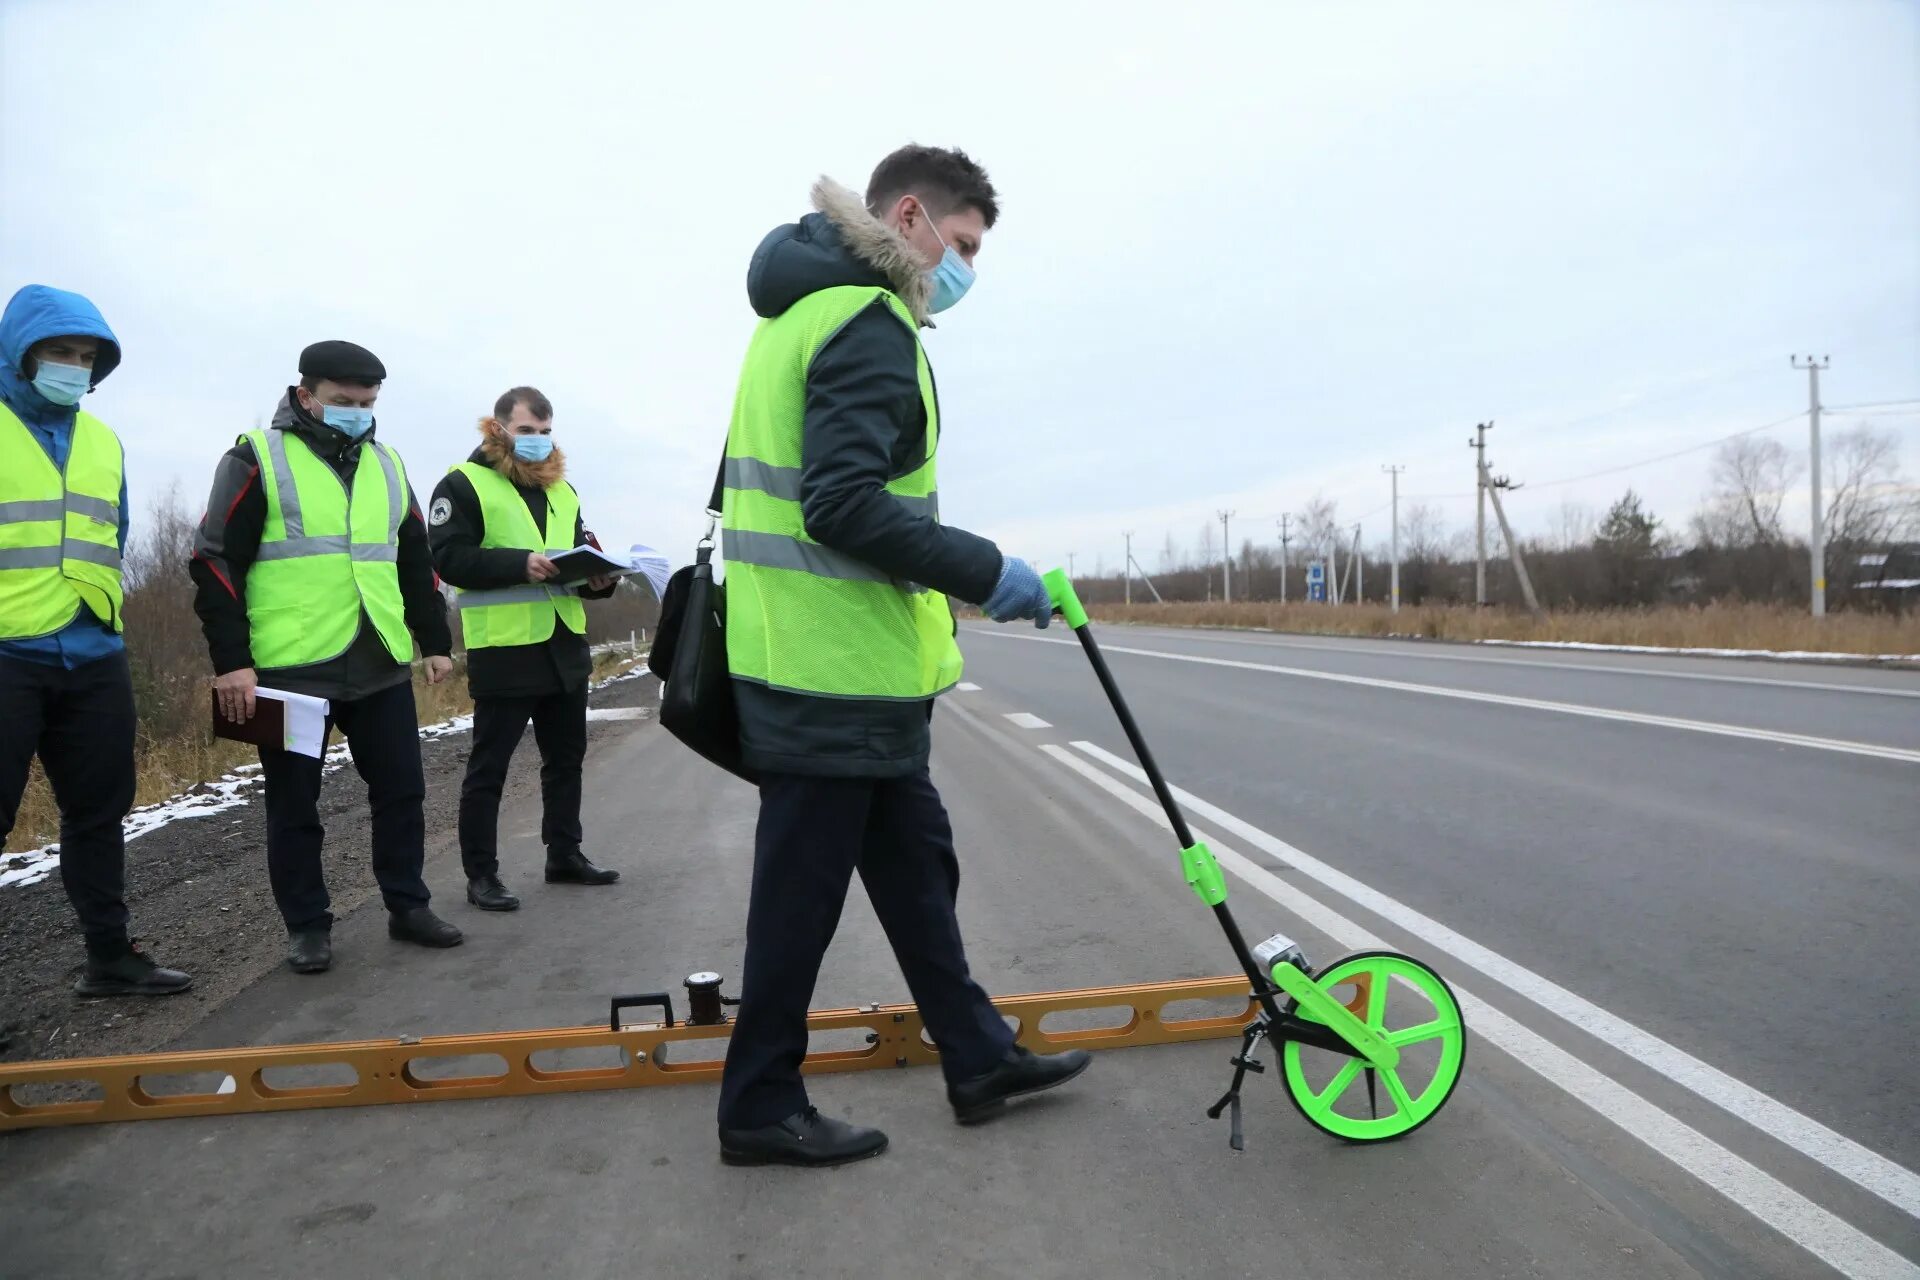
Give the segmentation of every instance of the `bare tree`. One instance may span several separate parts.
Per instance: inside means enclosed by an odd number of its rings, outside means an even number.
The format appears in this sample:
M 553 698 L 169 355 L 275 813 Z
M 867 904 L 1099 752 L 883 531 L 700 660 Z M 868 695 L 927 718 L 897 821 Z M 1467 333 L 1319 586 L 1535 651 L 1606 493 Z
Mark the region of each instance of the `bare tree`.
M 1555 524 L 1553 542 L 1555 549 L 1562 551 L 1573 551 L 1587 546 L 1592 542 L 1599 525 L 1599 516 L 1591 506 L 1570 498 L 1562 500 L 1554 516 Z
M 1315 495 L 1296 516 L 1302 544 L 1312 555 L 1324 554 L 1329 545 L 1336 541 L 1340 533 L 1336 503 L 1322 495 Z
M 1912 531 L 1916 502 L 1912 489 L 1903 482 L 1897 436 L 1867 423 L 1831 436 L 1826 452 L 1833 481 L 1828 496 L 1826 525 L 1830 544 L 1859 548 L 1899 540 Z
M 1160 556 L 1159 568 L 1162 574 L 1172 574 L 1179 566 L 1179 553 L 1174 536 L 1170 530 L 1166 533 Z
M 1828 496 L 1826 519 L 1829 582 L 1843 593 L 1863 580 L 1878 576 L 1880 560 L 1868 557 L 1886 551 L 1890 545 L 1920 535 L 1920 490 L 1905 481 L 1900 464 L 1898 439 L 1893 433 L 1867 423 L 1833 435 L 1825 452 L 1833 481 Z
M 1703 507 L 1691 520 L 1696 540 L 1703 545 L 1737 547 L 1778 544 L 1784 541 L 1780 523 L 1781 508 L 1787 492 L 1805 467 L 1800 458 L 1778 441 L 1747 436 L 1726 441 L 1715 451 L 1709 474 L 1710 489 Z

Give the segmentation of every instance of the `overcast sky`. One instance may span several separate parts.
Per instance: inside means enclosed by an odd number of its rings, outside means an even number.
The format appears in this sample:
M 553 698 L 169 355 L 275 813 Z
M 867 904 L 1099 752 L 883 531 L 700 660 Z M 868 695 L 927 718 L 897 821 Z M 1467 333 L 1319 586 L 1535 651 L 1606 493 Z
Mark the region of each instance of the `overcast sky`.
M 972 292 L 926 338 L 943 393 L 942 514 L 1048 566 L 1072 551 L 1116 569 L 1123 528 L 1152 568 L 1168 530 L 1186 547 L 1216 508 L 1238 510 L 1233 536 L 1275 537 L 1274 518 L 1322 492 L 1384 539 L 1387 463 L 1406 464 L 1402 493 L 1436 497 L 1451 524 L 1471 523 L 1471 425 L 1492 417 L 1489 457 L 1527 487 L 1511 499 L 1521 529 L 1546 531 L 1564 499 L 1602 508 L 1630 483 L 1679 526 L 1704 488 L 1708 451 L 1571 484 L 1546 484 L 1669 452 L 1803 410 L 1807 387 L 1789 352 L 1832 354 L 1824 400 L 1837 405 L 1920 397 L 1920 6 L 1901 0 L 1423 4 L 713 5 L 0 0 L 0 295 L 33 281 L 87 292 L 122 337 L 126 363 L 88 403 L 126 439 L 136 508 L 177 479 L 197 510 L 219 452 L 273 409 L 306 342 L 340 336 L 371 346 L 388 365 L 379 436 L 401 450 L 422 493 L 472 446 L 475 420 L 508 385 L 529 381 L 549 393 L 590 525 L 610 544 L 642 541 L 690 555 L 751 326 L 743 271 L 763 233 L 800 215 L 818 173 L 860 188 L 876 159 L 904 141 L 962 145 L 987 166 L 1004 199 Z M 1920 470 L 1920 415 L 1874 417 L 1901 434 L 1909 476 Z M 1771 434 L 1804 451 L 1804 418 Z

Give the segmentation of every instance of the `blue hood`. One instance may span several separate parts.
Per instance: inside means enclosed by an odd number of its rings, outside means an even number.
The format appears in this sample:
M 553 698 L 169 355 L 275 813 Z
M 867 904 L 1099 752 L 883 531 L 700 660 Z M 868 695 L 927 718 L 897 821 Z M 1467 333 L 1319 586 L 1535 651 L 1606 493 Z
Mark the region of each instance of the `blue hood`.
M 102 343 L 92 373 L 92 384 L 97 387 L 119 364 L 122 355 L 117 339 L 94 304 L 82 295 L 41 285 L 26 285 L 16 292 L 0 316 L 0 397 L 25 421 L 41 423 L 72 420 L 75 408 L 55 405 L 36 392 L 22 370 L 23 359 L 32 345 L 49 338 L 63 336 L 89 336 Z

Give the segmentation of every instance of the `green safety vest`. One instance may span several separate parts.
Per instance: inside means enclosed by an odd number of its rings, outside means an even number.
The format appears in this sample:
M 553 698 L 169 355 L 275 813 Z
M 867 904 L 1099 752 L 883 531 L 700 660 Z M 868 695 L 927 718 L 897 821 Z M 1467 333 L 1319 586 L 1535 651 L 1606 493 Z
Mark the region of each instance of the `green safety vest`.
M 939 429 L 937 400 L 930 370 L 912 315 L 896 295 L 879 287 L 843 286 L 819 290 L 757 327 L 747 354 L 736 396 L 724 463 L 722 529 L 729 668 L 734 677 L 793 692 L 854 699 L 921 700 L 943 693 L 958 681 L 963 667 L 945 594 L 893 578 L 867 563 L 817 543 L 804 529 L 800 488 L 807 369 L 817 349 L 856 315 L 880 298 L 914 337 L 918 380 L 927 421 L 924 457 L 884 487 L 894 499 L 938 519 L 935 459 Z
M 240 437 L 254 447 L 268 510 L 256 558 L 246 573 L 246 601 L 254 662 L 261 669 L 303 666 L 337 657 L 354 642 L 363 610 L 398 664 L 410 663 L 414 646 L 406 625 L 397 569 L 398 531 L 407 513 L 405 470 L 397 454 L 378 442 L 367 440 L 361 447 L 350 486 L 295 433 L 269 427 Z
M 119 507 L 124 471 L 124 450 L 114 431 L 85 411 L 76 412 L 64 474 L 55 468 L 46 451 L 12 409 L 0 403 L 0 640 L 32 638 L 57 632 L 78 617 L 83 606 L 115 633 L 123 630 L 122 558 L 119 543 Z
M 457 589 L 456 599 L 467 649 L 542 643 L 553 635 L 557 619 L 576 635 L 585 633 L 585 605 L 571 587 L 531 583 L 504 588 L 479 590 Z M 484 529 L 481 548 L 508 548 L 530 552 L 571 550 L 579 512 L 578 493 L 564 479 L 545 490 L 548 505 L 544 539 L 516 485 L 495 469 L 468 461 L 449 468 L 469 477 L 481 506 Z

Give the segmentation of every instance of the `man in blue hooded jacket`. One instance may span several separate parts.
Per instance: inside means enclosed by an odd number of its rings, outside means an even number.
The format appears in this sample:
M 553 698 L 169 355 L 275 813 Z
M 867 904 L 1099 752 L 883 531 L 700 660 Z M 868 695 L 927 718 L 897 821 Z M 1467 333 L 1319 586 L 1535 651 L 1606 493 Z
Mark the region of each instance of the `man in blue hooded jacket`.
M 87 964 L 74 989 L 84 996 L 171 994 L 191 985 L 188 974 L 160 967 L 130 942 L 124 896 L 124 819 L 134 799 L 136 718 L 130 671 L 122 638 L 120 570 L 129 532 L 123 450 L 112 430 L 76 406 L 121 360 L 120 346 L 97 308 L 81 294 L 30 284 L 15 294 L 0 317 L 0 840 L 12 831 L 33 758 L 38 754 L 61 810 L 61 879 L 85 935 Z

